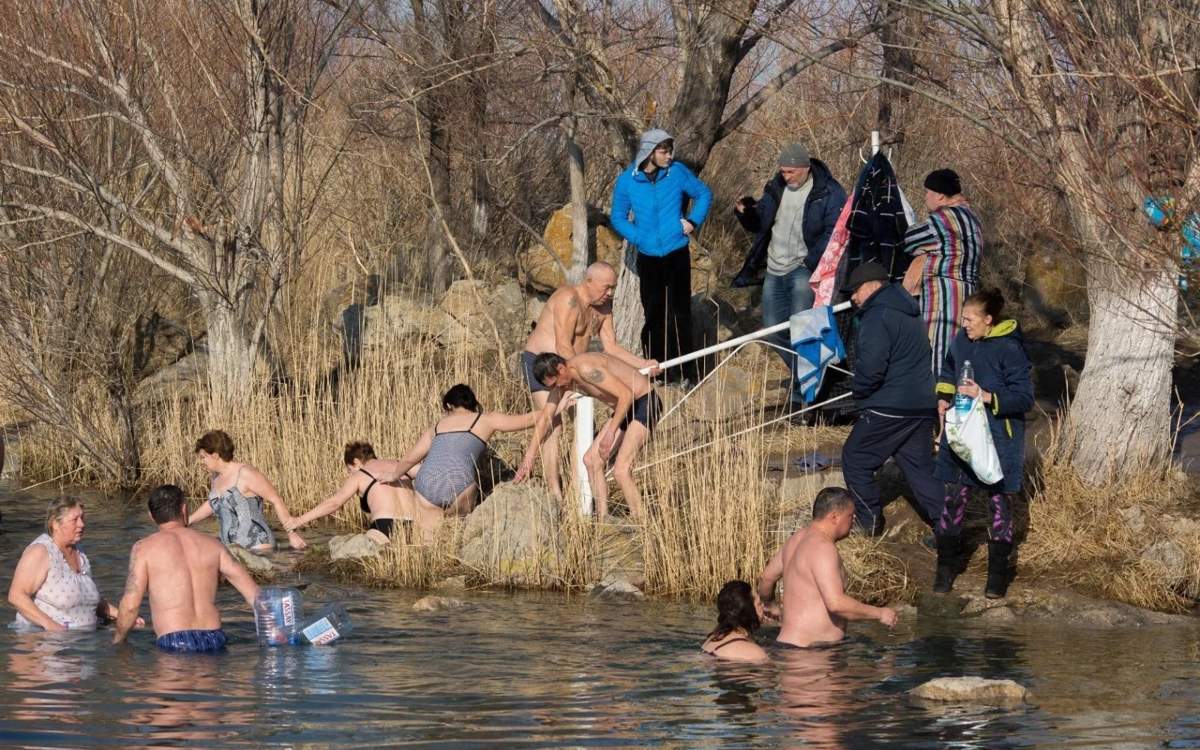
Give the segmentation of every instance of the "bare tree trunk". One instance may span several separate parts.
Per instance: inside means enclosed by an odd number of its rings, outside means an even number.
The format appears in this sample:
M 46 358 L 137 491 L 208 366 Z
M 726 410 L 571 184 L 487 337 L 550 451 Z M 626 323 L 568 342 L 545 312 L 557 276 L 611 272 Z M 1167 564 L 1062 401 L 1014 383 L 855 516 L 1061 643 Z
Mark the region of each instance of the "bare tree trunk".
M 1151 466 L 1168 455 L 1171 443 L 1170 402 L 1178 294 L 1175 268 L 1148 269 L 1140 278 L 1112 263 L 1092 263 L 1089 270 L 1088 289 L 1090 316 L 1086 362 L 1069 413 L 1076 430 L 1072 463 L 1079 474 L 1095 484 Z
M 567 283 L 578 284 L 583 280 L 589 260 L 589 244 L 587 200 L 585 184 L 584 163 L 584 154 L 577 140 L 578 118 L 572 114 L 566 121 L 565 132 L 572 214 L 572 261 L 567 273 Z M 575 86 L 573 82 L 568 88 L 567 104 L 573 107 Z
M 242 322 L 243 317 L 223 300 L 206 294 L 202 301 L 206 311 L 207 329 L 208 371 L 213 398 L 220 403 L 233 404 L 246 403 L 253 389 L 256 351 L 243 329 Z
M 613 303 L 614 326 L 619 343 L 630 352 L 641 352 L 641 332 L 645 322 L 644 313 L 640 298 L 640 279 L 636 270 L 636 250 L 626 244 L 624 250 L 624 259 L 619 270 L 617 287 L 614 294 Z

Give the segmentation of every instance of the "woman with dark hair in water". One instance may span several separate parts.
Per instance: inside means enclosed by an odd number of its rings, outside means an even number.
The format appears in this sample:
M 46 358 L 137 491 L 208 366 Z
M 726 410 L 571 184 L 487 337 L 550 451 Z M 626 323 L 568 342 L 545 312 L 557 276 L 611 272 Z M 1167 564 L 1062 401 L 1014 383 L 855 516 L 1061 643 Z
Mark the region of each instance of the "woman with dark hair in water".
M 458 384 L 447 390 L 442 399 L 443 414 L 440 419 L 420 436 L 415 446 L 397 462 L 389 462 L 389 470 L 376 476 L 380 482 L 397 482 L 401 490 L 401 516 L 411 517 L 425 539 L 431 539 L 447 515 L 462 516 L 472 511 L 478 498 L 478 463 L 493 433 L 523 430 L 533 426 L 537 412 L 514 415 L 484 411 L 471 388 L 464 384 Z
M 721 659 L 736 661 L 767 661 L 768 655 L 753 639 L 752 634 L 760 626 L 764 613 L 762 603 L 751 585 L 745 581 L 735 580 L 726 583 L 719 592 L 717 599 L 718 619 L 716 628 L 708 635 L 701 648 L 706 653 Z

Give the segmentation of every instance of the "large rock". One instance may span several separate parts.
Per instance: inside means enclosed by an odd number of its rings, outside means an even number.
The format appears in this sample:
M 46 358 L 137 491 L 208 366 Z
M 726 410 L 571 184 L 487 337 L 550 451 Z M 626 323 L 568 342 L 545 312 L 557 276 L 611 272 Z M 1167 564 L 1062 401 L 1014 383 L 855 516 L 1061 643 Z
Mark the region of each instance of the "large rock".
M 330 557 L 332 561 L 347 559 L 364 559 L 379 556 L 386 547 L 377 542 L 374 538 L 366 533 L 333 536 L 328 543 Z
M 456 325 L 449 326 L 442 335 L 443 343 L 449 346 L 466 344 L 494 347 L 497 333 L 508 351 L 522 345 L 529 332 L 527 323 L 525 297 L 517 281 L 511 280 L 494 287 L 482 281 L 464 280 L 454 282 L 439 303 L 438 309 L 447 314 Z
M 380 304 L 367 308 L 364 314 L 367 334 L 364 344 L 368 347 L 381 347 L 393 349 L 397 338 L 429 338 L 438 340 L 456 334 L 461 325 L 444 311 L 425 302 L 403 295 L 390 295 L 383 298 Z
M 570 269 L 573 252 L 573 231 L 572 204 L 567 204 L 553 213 L 547 223 L 541 243 L 534 243 L 518 257 L 527 284 L 540 291 L 549 293 L 565 283 L 564 269 Z M 596 210 L 589 210 L 588 226 L 590 255 L 594 260 L 605 261 L 617 267 L 622 258 L 622 239 L 605 224 L 608 218 Z
M 938 678 L 927 682 L 910 691 L 910 695 L 919 699 L 929 701 L 994 705 L 1005 705 L 1026 702 L 1030 695 L 1026 688 L 1012 680 L 994 680 L 971 676 Z
M 496 486 L 487 500 L 468 516 L 464 525 L 460 557 L 462 562 L 493 581 L 513 585 L 528 585 L 534 581 L 543 560 L 557 540 L 559 525 L 559 507 L 557 499 L 541 481 L 520 484 L 504 483 Z
M 1087 297 L 1083 269 L 1065 253 L 1041 251 L 1030 256 L 1025 267 L 1025 287 L 1022 291 L 1026 305 L 1048 323 L 1055 326 L 1065 326 L 1084 317 L 1087 309 Z
M 0 479 L 9 478 L 19 478 L 21 471 L 21 454 L 19 438 L 14 430 L 10 432 L 0 427 L 0 455 L 2 459 L 0 463 Z

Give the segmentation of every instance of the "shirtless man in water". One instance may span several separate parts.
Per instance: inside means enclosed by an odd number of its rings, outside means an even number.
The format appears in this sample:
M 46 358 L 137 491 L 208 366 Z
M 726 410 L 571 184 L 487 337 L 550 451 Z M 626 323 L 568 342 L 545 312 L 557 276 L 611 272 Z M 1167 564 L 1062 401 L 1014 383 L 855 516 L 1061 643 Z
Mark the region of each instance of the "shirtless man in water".
M 784 586 L 781 628 L 778 637 L 779 643 L 802 648 L 837 642 L 844 637 L 846 620 L 876 620 L 891 628 L 896 623 L 897 614 L 893 609 L 870 606 L 847 595 L 844 590 L 845 575 L 836 544 L 848 536 L 855 519 L 854 497 L 845 488 L 829 487 L 819 491 L 813 505 L 813 521 L 806 527 L 794 533 L 771 559 L 759 579 L 757 588 L 759 596 L 768 612 L 778 615 L 778 606 L 774 604 L 776 584 L 782 577 Z
M 609 263 L 597 262 L 588 267 L 584 280 L 579 284 L 560 287 L 549 298 L 521 354 L 523 372 L 533 398 L 535 410 L 544 409 L 551 390 L 534 378 L 532 367 L 536 356 L 543 353 L 556 353 L 565 360 L 587 351 L 591 340 L 598 336 L 605 353 L 637 369 L 656 366 L 657 362 L 640 358 L 621 347 L 617 340 L 610 305 L 617 282 L 616 270 Z M 561 497 L 561 482 L 559 464 L 559 438 L 561 430 L 561 418 L 555 416 L 547 442 L 542 452 L 542 464 L 547 483 L 555 494 Z
M 152 491 L 148 503 L 151 516 L 159 531 L 135 543 L 131 551 L 126 587 L 120 602 L 113 643 L 122 643 L 135 622 L 144 594 L 149 590 L 151 614 L 159 648 L 167 651 L 184 652 L 218 651 L 224 648 L 226 641 L 215 599 L 219 575 L 223 575 L 239 592 L 251 608 L 260 589 L 249 574 L 232 556 L 224 545 L 209 535 L 187 528 L 188 506 L 182 490 L 173 485 L 163 485 Z
M 633 462 L 650 435 L 662 410 L 662 405 L 647 376 L 640 373 L 637 367 L 611 355 L 599 352 L 578 354 L 567 360 L 555 353 L 544 353 L 537 356 L 532 367 L 535 380 L 550 389 L 545 405 L 536 418 L 533 437 L 514 479 L 518 484 L 529 477 L 540 445 L 547 437 L 559 403 L 567 391 L 576 390 L 599 399 L 612 407 L 612 415 L 602 428 L 583 458 L 596 503 L 597 515 L 602 518 L 607 515 L 608 488 L 604 469 L 615 450 L 614 475 L 632 515 L 641 516 L 641 496 L 633 477 Z

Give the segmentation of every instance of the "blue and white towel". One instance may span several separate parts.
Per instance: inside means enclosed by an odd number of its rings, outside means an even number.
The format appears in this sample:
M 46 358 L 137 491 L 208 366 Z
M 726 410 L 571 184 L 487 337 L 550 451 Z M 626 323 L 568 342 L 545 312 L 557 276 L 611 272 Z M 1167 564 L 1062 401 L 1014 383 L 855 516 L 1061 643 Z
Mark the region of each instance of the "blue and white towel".
M 840 362 L 846 357 L 846 351 L 838 333 L 831 306 L 821 306 L 795 314 L 790 319 L 790 338 L 792 348 L 798 356 L 796 367 L 797 388 L 806 404 L 813 403 L 820 389 L 827 365 Z

